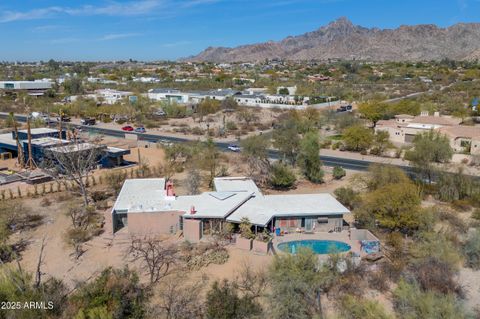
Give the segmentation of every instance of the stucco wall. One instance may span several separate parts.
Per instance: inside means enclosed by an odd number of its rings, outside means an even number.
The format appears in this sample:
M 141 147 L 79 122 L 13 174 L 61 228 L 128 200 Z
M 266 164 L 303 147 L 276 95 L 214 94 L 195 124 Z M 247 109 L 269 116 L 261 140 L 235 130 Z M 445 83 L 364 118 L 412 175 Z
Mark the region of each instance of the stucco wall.
M 195 242 L 193 243 L 200 241 L 201 237 L 201 220 L 189 219 L 185 218 L 183 222 L 183 230 L 184 238 L 185 240 L 191 242 Z
M 140 236 L 156 234 L 174 234 L 179 230 L 180 226 L 180 218 L 185 212 L 170 211 L 172 212 L 152 212 L 136 213 L 138 212 L 128 214 L 128 230 L 130 234 Z

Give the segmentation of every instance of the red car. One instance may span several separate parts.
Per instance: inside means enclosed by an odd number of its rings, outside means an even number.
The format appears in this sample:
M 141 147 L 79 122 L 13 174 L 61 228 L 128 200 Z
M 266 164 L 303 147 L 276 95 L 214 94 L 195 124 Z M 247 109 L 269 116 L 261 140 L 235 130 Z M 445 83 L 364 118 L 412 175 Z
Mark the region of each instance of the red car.
M 131 126 L 125 126 L 121 128 L 123 129 L 121 130 L 126 131 L 130 131 L 128 132 L 134 131 L 134 128 Z

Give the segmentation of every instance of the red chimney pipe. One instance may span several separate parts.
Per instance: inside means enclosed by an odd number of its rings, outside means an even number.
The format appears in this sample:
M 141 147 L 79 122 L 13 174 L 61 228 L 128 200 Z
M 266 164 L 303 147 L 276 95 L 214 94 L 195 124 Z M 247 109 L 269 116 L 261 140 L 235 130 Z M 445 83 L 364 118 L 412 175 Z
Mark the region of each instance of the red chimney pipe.
M 166 192 L 167 196 L 175 196 L 174 188 L 173 183 L 172 181 L 168 181 L 166 185 Z

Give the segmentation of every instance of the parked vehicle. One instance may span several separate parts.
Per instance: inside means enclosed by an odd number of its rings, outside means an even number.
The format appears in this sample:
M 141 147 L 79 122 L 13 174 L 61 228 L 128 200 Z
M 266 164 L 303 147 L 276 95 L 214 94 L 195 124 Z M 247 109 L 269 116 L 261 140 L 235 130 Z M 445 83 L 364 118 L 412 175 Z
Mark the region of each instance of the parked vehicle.
M 153 115 L 156 116 L 161 117 L 165 117 L 167 115 L 165 111 L 161 110 L 158 110 L 154 112 Z
M 136 129 L 135 127 L 135 132 L 140 133 L 145 133 L 146 131 L 147 130 L 143 127 L 137 127 Z
M 81 120 L 81 124 L 84 125 L 95 125 L 96 123 L 96 122 L 95 118 L 85 118 Z
M 346 105 L 348 106 L 340 106 L 339 109 L 338 107 L 336 111 L 337 113 L 346 112 L 351 112 L 352 110 L 352 106 L 350 105 Z
M 134 128 L 131 126 L 128 125 L 123 127 L 122 128 L 123 131 L 127 131 L 129 132 L 134 131 Z
M 234 152 L 240 152 L 240 150 L 241 150 L 239 146 L 232 144 L 230 146 L 229 144 L 227 148 L 231 151 Z
M 63 115 L 62 116 L 57 118 L 57 121 L 67 122 L 71 122 L 71 118 L 69 116 Z

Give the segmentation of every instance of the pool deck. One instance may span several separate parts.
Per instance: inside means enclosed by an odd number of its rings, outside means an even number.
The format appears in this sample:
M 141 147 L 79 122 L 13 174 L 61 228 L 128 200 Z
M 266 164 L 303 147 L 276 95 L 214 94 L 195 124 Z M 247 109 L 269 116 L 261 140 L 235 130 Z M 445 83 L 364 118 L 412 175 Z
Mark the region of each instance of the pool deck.
M 341 232 L 333 233 L 329 233 L 325 232 L 309 234 L 301 233 L 296 233 L 288 234 L 281 236 L 275 236 L 273 240 L 273 245 L 275 252 L 280 253 L 284 253 L 278 249 L 278 244 L 282 243 L 300 240 L 330 240 L 343 242 L 351 246 L 350 252 L 358 253 L 362 257 L 366 254 L 361 251 L 361 246 L 359 240 L 351 240 L 348 231 L 343 231 Z M 322 257 L 329 255 L 318 255 Z

